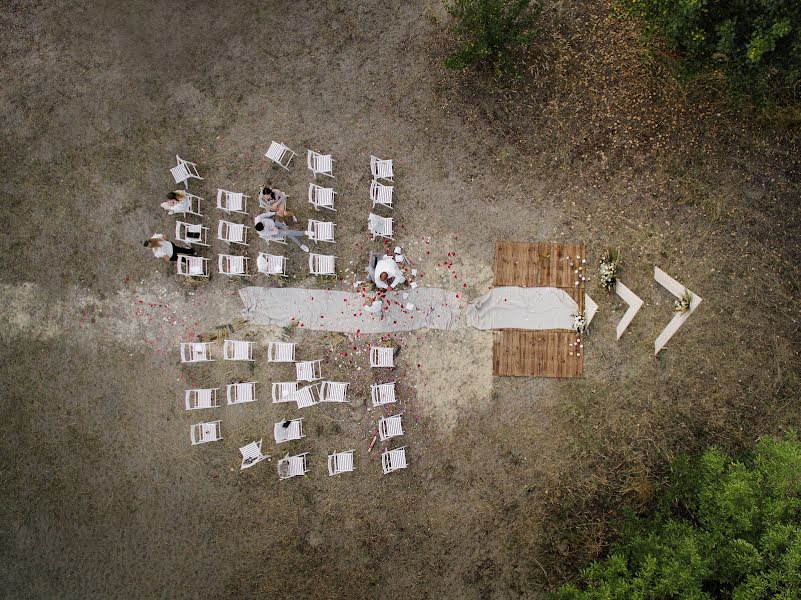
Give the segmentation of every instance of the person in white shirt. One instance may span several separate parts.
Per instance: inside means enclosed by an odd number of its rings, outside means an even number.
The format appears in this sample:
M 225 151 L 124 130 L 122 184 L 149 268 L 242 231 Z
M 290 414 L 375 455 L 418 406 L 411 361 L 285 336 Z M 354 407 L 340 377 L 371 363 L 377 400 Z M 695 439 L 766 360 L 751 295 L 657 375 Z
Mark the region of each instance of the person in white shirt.
M 406 281 L 404 274 L 392 257 L 386 256 L 376 263 L 374 274 L 374 281 L 376 286 L 380 289 L 394 289 L 399 285 Z
M 166 262 L 172 261 L 176 261 L 179 254 L 182 254 L 194 256 L 196 251 L 192 248 L 183 248 L 178 246 L 167 240 L 163 234 L 154 234 L 152 237 L 144 242 L 144 246 L 152 250 L 155 257 L 160 258 Z
M 190 199 L 186 192 L 182 190 L 177 190 L 167 194 L 168 199 L 160 204 L 161 207 L 168 211 L 169 215 L 186 213 L 190 208 Z
M 309 247 L 300 242 L 298 238 L 303 237 L 307 234 L 302 231 L 290 230 L 284 223 L 273 218 L 275 213 L 269 211 L 255 217 L 255 229 L 260 237 L 268 241 L 278 241 L 288 239 L 299 247 L 305 252 L 309 252 Z

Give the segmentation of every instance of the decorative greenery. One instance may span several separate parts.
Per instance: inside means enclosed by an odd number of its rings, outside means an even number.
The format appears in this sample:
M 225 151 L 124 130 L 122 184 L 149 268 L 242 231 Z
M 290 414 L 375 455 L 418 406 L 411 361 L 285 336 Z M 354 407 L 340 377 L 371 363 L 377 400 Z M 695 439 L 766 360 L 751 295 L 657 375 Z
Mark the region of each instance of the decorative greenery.
M 499 74 L 512 74 L 516 72 L 514 56 L 518 49 L 529 44 L 536 33 L 535 24 L 542 10 L 542 0 L 455 0 L 446 7 L 453 21 L 452 30 L 459 39 L 461 46 L 459 50 L 445 60 L 445 65 L 450 68 L 461 69 L 469 67 L 492 68 Z
M 682 296 L 678 299 L 674 301 L 674 311 L 680 313 L 684 313 L 688 311 L 690 307 L 691 303 L 692 297 L 689 291 L 685 289 L 685 291 Z
M 580 583 L 564 585 L 554 596 L 559 600 L 695 599 L 701 600 L 726 599 L 746 600 L 798 598 L 801 587 L 801 443 L 793 436 L 786 440 L 766 438 L 759 441 L 752 454 L 742 461 L 735 461 L 718 449 L 708 449 L 699 459 L 680 458 L 673 463 L 672 484 L 663 490 L 654 514 L 649 518 L 630 518 L 619 542 L 612 546 L 607 558 L 593 563 L 582 572 Z
M 608 249 L 601 258 L 599 272 L 601 285 L 608 291 L 613 290 L 617 281 L 617 273 L 620 262 L 619 250 Z
M 764 99 L 770 98 L 801 99 L 801 2 L 784 0 L 735 0 L 725 1 L 703 0 L 617 0 L 624 10 L 642 20 L 647 36 L 658 36 L 668 47 L 681 74 L 689 76 L 711 70 L 723 74 L 733 91 Z

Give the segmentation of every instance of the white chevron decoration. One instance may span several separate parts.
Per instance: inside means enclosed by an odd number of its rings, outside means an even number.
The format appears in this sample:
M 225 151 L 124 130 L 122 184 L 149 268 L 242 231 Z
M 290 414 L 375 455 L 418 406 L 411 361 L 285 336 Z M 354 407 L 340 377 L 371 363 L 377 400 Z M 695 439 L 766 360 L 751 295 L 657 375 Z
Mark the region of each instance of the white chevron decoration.
M 585 293 L 585 320 L 586 326 L 589 326 L 598 309 L 598 305 L 593 301 L 589 295 Z
M 691 299 L 689 309 L 683 313 L 676 313 L 674 317 L 657 338 L 654 345 L 655 355 L 661 351 L 670 339 L 678 330 L 701 303 L 702 299 L 659 268 L 654 266 L 654 279 L 678 299 L 681 299 L 685 292 L 689 293 Z
M 616 329 L 617 339 L 619 340 L 642 306 L 644 301 L 618 280 L 616 281 L 615 292 L 621 299 L 629 305 L 628 309 L 619 322 Z

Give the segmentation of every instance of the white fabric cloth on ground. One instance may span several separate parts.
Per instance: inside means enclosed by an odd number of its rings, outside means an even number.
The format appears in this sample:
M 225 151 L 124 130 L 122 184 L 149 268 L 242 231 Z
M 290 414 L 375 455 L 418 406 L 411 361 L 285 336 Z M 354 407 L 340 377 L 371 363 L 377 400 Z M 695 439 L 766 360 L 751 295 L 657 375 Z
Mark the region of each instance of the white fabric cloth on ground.
M 508 286 L 494 288 L 488 293 L 468 305 L 467 310 L 467 324 L 478 329 L 527 329 L 532 330 L 573 329 L 573 315 L 578 312 L 578 304 L 563 289 L 542 287 L 526 288 Z
M 241 289 L 239 293 L 244 305 L 243 316 L 254 324 L 284 326 L 297 322 L 301 323 L 304 329 L 325 331 L 373 333 L 427 329 L 451 330 L 462 326 L 460 303 L 456 293 L 437 288 L 420 288 L 408 291 L 408 298 L 403 298 L 403 292 L 388 292 L 384 301 L 385 310 L 375 314 L 370 313 L 364 305 L 364 298 L 361 294 L 317 289 L 283 288 L 270 288 L 250 286 Z M 408 311 L 403 307 L 411 302 L 415 309 Z

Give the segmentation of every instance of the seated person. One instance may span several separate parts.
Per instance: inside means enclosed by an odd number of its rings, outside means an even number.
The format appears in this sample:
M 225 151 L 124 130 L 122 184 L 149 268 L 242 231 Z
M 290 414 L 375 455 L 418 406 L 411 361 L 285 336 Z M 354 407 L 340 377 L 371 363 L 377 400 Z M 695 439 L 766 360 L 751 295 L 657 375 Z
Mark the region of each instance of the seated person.
M 272 217 L 276 214 L 272 212 L 268 212 L 258 215 L 255 219 L 255 226 L 254 228 L 260 237 L 268 241 L 280 241 L 288 239 L 290 240 L 305 252 L 309 252 L 309 248 L 298 240 L 298 238 L 305 236 L 306 232 L 290 230 L 283 222 L 276 220 Z
M 294 214 L 286 209 L 287 201 L 287 195 L 279 189 L 265 186 L 261 189 L 259 196 L 259 204 L 261 208 L 266 208 L 268 212 L 273 212 L 277 216 L 282 218 L 287 217 L 291 217 L 296 224 L 298 220 Z
M 160 204 L 161 207 L 168 211 L 170 215 L 187 212 L 190 208 L 190 199 L 185 191 L 181 190 L 177 190 L 167 194 L 168 200 Z
M 406 280 L 402 270 L 398 266 L 394 259 L 390 256 L 386 256 L 377 261 L 374 272 L 373 279 L 376 286 L 380 289 L 395 289 L 399 285 L 405 282 Z

